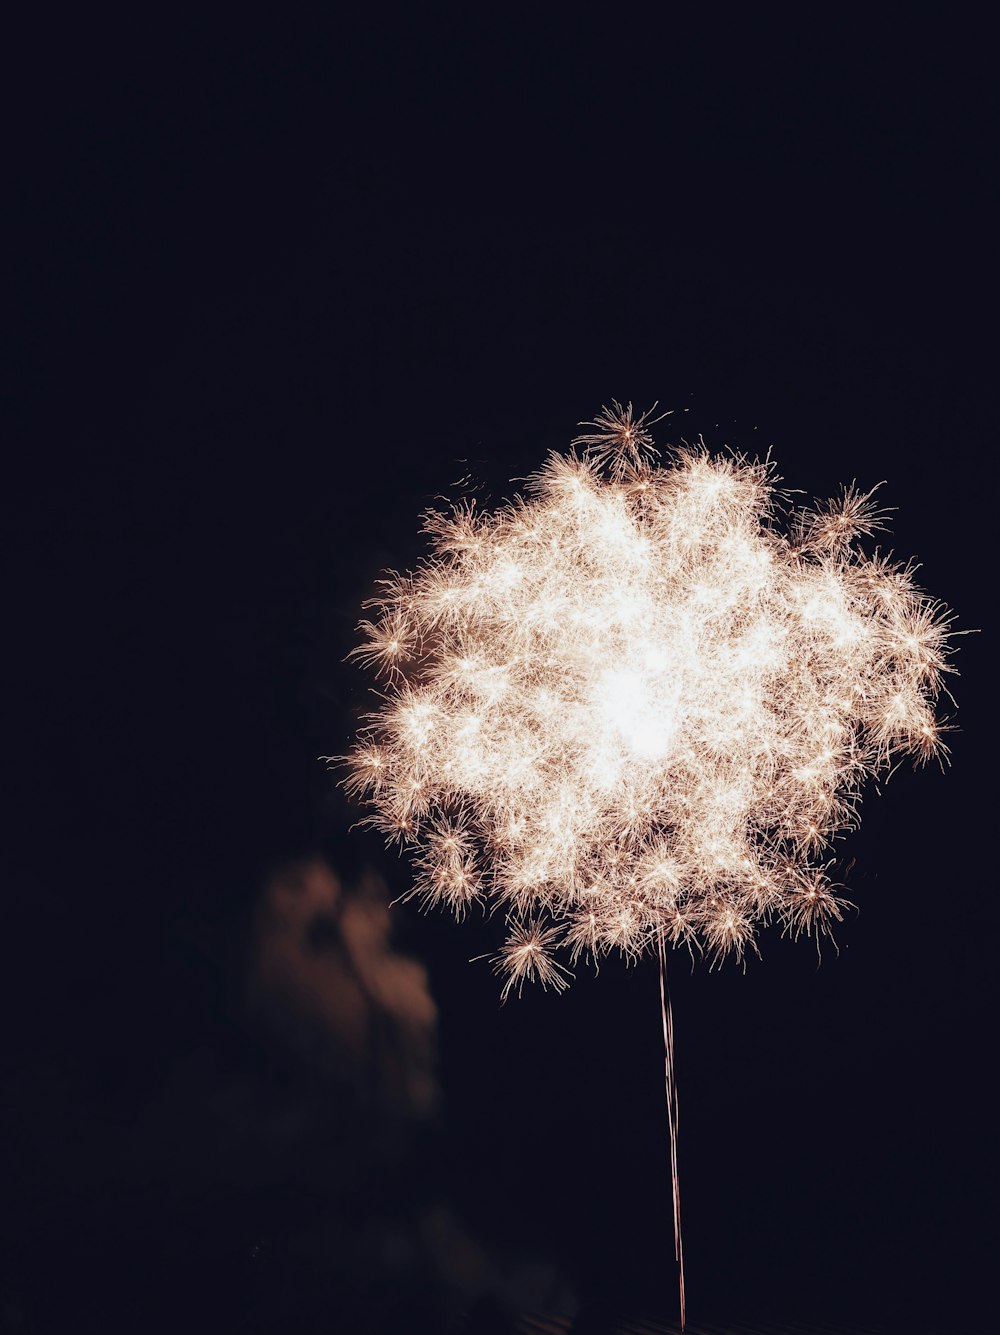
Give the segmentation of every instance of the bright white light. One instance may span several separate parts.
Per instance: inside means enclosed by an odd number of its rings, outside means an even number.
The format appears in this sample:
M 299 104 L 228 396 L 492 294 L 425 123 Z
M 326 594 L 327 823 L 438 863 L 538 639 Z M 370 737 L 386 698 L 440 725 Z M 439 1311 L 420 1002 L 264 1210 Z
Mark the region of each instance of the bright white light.
M 685 449 L 668 468 L 655 466 L 642 420 L 619 408 L 600 417 L 582 455 L 553 455 L 530 484 L 530 495 L 491 515 L 464 508 L 428 519 L 433 555 L 414 575 L 387 580 L 360 654 L 386 676 L 382 698 L 351 760 L 350 787 L 369 794 L 377 827 L 417 849 L 417 893 L 460 914 L 473 902 L 501 901 L 513 927 L 500 963 L 511 985 L 529 977 L 564 985 L 551 951 L 641 954 L 666 938 L 704 946 L 715 956 L 747 947 L 758 925 L 776 917 L 788 931 L 821 932 L 841 915 L 819 858 L 834 836 L 854 822 L 862 782 L 904 751 L 926 758 L 944 751 L 932 708 L 947 667 L 948 616 L 916 588 L 907 569 L 861 551 L 857 541 L 882 525 L 872 498 L 849 487 L 839 500 L 806 512 L 783 511 L 768 465 Z
M 596 698 L 599 710 L 635 756 L 645 759 L 662 759 L 669 751 L 676 727 L 676 701 L 669 694 L 652 686 L 647 675 L 635 670 L 607 670 L 599 679 Z M 667 654 L 659 654 L 665 662 Z

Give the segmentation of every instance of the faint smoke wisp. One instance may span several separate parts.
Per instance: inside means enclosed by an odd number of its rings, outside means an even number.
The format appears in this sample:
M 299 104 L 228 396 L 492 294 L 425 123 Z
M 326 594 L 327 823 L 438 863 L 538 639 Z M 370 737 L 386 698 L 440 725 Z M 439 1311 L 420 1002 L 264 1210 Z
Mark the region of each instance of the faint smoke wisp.
M 284 868 L 272 877 L 263 894 L 256 919 L 251 966 L 251 996 L 255 1007 L 299 1048 L 305 1048 L 362 1098 L 416 1116 L 428 1115 L 436 1105 L 438 1093 L 434 1072 L 436 1008 L 428 988 L 427 971 L 415 960 L 399 953 L 391 942 L 388 894 L 381 880 L 367 872 L 356 886 L 347 887 L 323 860 L 317 859 Z

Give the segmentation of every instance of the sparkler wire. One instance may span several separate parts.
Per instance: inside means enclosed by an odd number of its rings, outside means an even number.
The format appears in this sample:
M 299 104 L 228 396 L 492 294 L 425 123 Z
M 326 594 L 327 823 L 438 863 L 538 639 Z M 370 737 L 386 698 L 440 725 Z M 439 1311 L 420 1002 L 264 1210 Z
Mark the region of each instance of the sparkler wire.
M 686 1311 L 682 1232 L 677 1148 L 679 1123 L 679 1108 L 675 1072 L 672 1008 L 666 979 L 667 969 L 664 943 L 661 936 L 658 945 L 659 981 L 665 1060 L 665 1086 L 670 1144 L 675 1259 L 678 1269 L 679 1298 L 681 1329 L 685 1329 Z

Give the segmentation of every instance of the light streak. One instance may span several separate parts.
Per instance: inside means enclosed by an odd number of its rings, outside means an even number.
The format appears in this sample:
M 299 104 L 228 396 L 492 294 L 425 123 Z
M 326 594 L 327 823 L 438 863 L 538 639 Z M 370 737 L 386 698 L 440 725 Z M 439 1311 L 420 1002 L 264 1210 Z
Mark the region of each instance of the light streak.
M 675 1242 L 675 1259 L 678 1269 L 679 1302 L 681 1326 L 683 1331 L 686 1320 L 686 1308 L 677 1143 L 679 1124 L 679 1106 L 675 1074 L 672 1008 L 667 990 L 665 949 L 661 938 L 659 945 L 659 980 L 665 1061 L 665 1088 L 670 1146 L 674 1238 Z

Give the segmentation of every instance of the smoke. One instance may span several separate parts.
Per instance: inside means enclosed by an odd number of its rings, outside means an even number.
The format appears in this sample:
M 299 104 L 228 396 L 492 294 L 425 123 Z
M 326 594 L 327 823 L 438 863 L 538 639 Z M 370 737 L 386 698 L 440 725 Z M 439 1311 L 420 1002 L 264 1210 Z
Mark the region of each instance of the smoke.
M 255 916 L 248 973 L 252 1016 L 283 1052 L 293 1050 L 331 1096 L 314 1105 L 305 1080 L 297 1099 L 309 1115 L 281 1119 L 280 1139 L 299 1143 L 308 1169 L 308 1185 L 298 1178 L 296 1191 L 321 1193 L 327 1208 L 285 1241 L 283 1263 L 262 1254 L 262 1266 L 275 1269 L 275 1292 L 322 1282 L 353 1330 L 488 1330 L 487 1314 L 493 1312 L 502 1329 L 511 1329 L 516 1310 L 574 1310 L 576 1298 L 547 1259 L 502 1254 L 470 1233 L 455 1200 L 455 1168 L 446 1149 L 446 1116 L 436 1071 L 437 1012 L 424 966 L 396 949 L 391 938 L 389 895 L 382 881 L 369 871 L 349 885 L 318 857 L 278 870 L 264 886 Z
M 364 1102 L 421 1119 L 437 1108 L 439 1092 L 434 1070 L 437 1013 L 423 965 L 395 950 L 390 938 L 390 915 L 387 891 L 376 875 L 367 872 L 356 886 L 346 887 L 324 861 L 316 859 L 279 870 L 266 886 L 256 917 L 250 977 L 251 1002 L 270 1027 L 278 1029 L 292 1044 L 321 1063 Z

